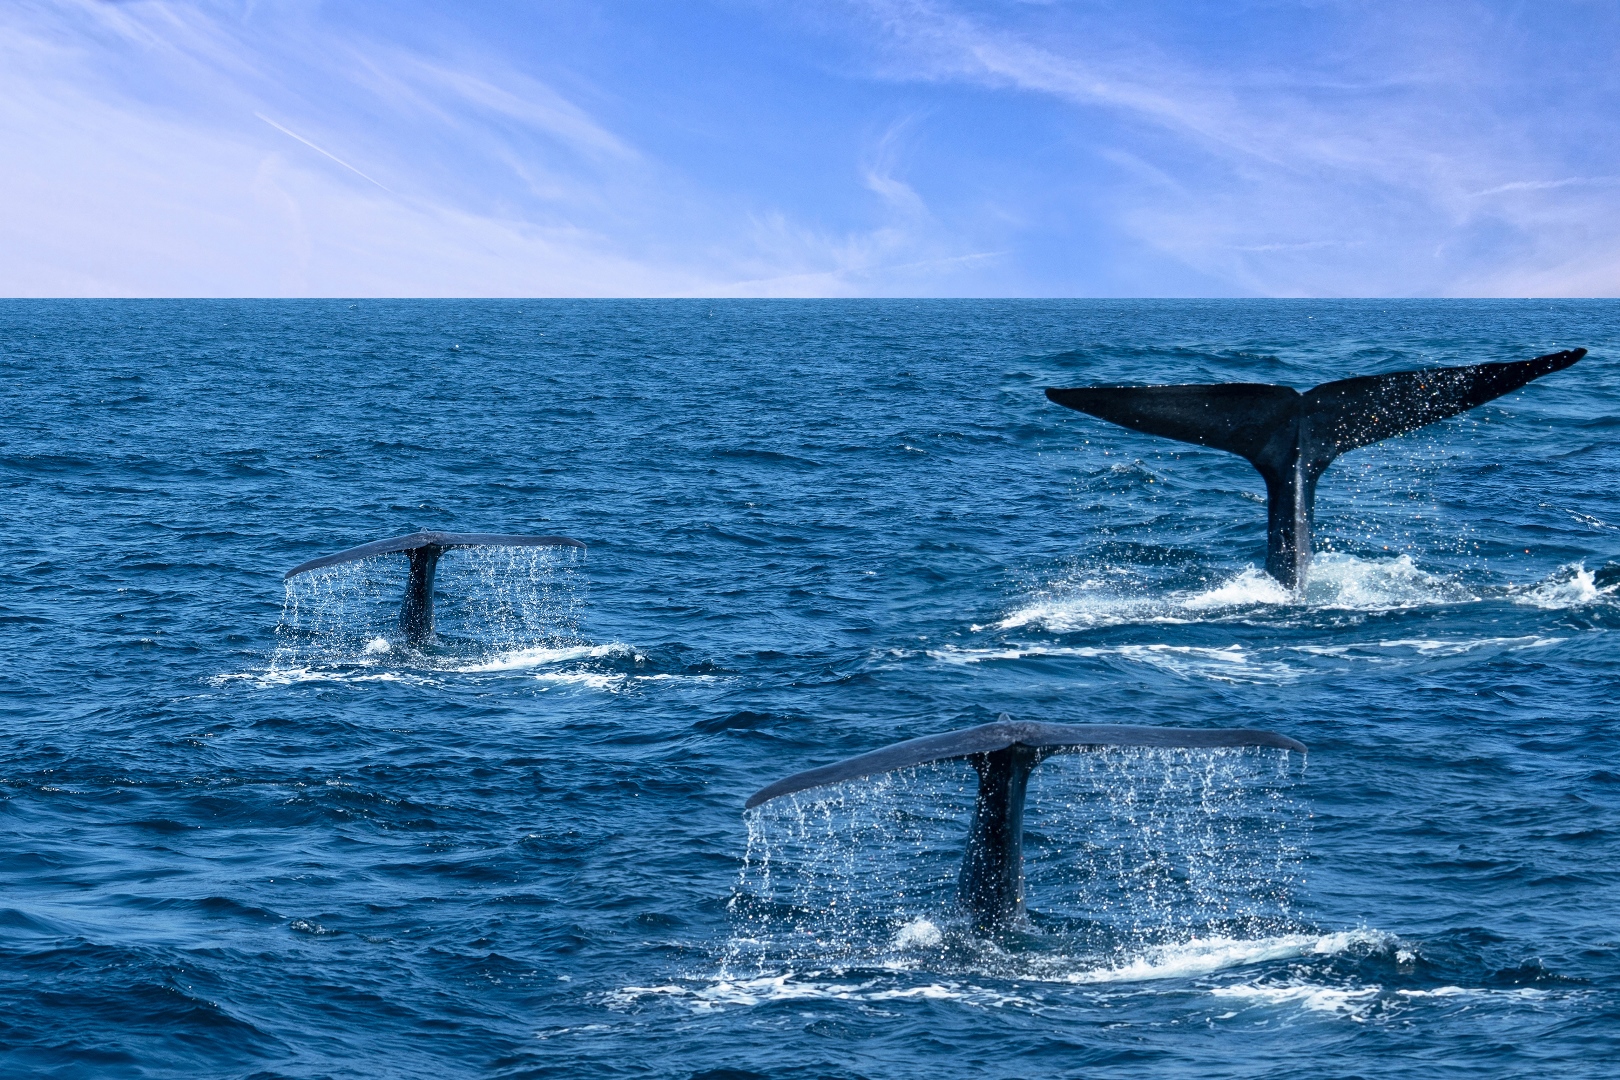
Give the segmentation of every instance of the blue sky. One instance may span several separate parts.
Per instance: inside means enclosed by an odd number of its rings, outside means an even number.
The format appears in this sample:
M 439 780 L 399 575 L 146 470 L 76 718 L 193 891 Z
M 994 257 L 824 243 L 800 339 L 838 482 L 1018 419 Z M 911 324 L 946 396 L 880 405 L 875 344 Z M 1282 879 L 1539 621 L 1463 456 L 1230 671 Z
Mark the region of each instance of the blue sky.
M 1486 296 L 1620 295 L 1620 5 L 1608 0 L 1541 0 L 1535 3 L 885 0 L 577 0 L 418 2 L 7 0 L 0 24 L 0 295 L 850 296 Z

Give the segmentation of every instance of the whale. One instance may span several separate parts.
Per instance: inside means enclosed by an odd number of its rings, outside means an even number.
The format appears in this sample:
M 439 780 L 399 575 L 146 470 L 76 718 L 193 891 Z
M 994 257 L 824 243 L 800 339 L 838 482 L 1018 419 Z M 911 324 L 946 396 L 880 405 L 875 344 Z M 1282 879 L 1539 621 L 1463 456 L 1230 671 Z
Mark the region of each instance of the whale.
M 1578 348 L 1518 361 L 1411 370 L 1328 382 L 1302 393 L 1288 386 L 1248 383 L 1165 385 L 1099 385 L 1045 390 L 1051 402 L 1134 430 L 1235 453 L 1245 458 L 1260 472 L 1268 492 L 1266 572 L 1289 588 L 1303 588 L 1310 560 L 1316 484 L 1329 465 L 1345 452 L 1429 425 L 1482 404 L 1578 362 L 1587 352 Z
M 1054 754 L 1091 751 L 1112 747 L 1216 748 L 1235 747 L 1270 747 L 1305 755 L 1306 745 L 1286 736 L 1260 729 L 1203 729 L 1121 725 L 1068 724 L 1015 720 L 1003 712 L 996 721 L 970 728 L 908 740 L 838 762 L 797 773 L 762 788 L 744 802 L 745 813 L 778 798 L 806 790 L 931 763 L 967 759 L 978 774 L 978 788 L 958 878 L 957 901 L 977 934 L 993 934 L 1017 922 L 1025 913 L 1023 858 L 1023 818 L 1029 778 L 1037 764 Z
M 570 537 L 487 533 L 451 533 L 425 530 L 360 545 L 302 563 L 283 574 L 283 581 L 316 569 L 396 553 L 406 554 L 409 559 L 409 575 L 399 614 L 399 628 L 406 642 L 418 648 L 434 641 L 434 582 L 438 560 L 447 550 L 475 547 L 570 547 L 585 550 L 586 544 Z

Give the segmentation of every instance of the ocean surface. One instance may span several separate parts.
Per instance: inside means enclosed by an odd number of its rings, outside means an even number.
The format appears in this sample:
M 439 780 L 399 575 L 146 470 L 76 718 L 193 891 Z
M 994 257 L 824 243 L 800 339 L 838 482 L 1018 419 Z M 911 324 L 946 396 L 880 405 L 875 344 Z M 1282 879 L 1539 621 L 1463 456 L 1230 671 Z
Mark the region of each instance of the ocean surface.
M 50 1077 L 773 1077 L 1610 1077 L 1620 1061 L 1620 495 L 1620 304 L 1612 302 L 876 302 L 3 302 L 0 315 L 0 1075 Z M 1131 432 L 1046 403 L 1042 388 L 1098 382 L 1249 381 L 1296 385 L 1404 368 L 1518 359 L 1580 345 L 1586 360 L 1461 417 L 1346 455 L 1321 481 L 1316 565 L 1303 597 L 1264 578 L 1264 489 L 1242 459 Z M 776 778 L 906 739 L 989 721 L 1004 712 L 1018 719 L 1275 729 L 1310 751 L 1113 751 L 1055 757 L 1035 770 L 1028 823 L 1029 923 L 995 939 L 970 934 L 951 903 L 973 773 L 957 762 L 806 793 L 743 814 L 746 796 Z M 303 560 L 416 529 L 569 534 L 589 548 L 453 551 L 439 567 L 439 643 L 413 650 L 394 623 L 406 562 L 395 555 L 283 580 Z

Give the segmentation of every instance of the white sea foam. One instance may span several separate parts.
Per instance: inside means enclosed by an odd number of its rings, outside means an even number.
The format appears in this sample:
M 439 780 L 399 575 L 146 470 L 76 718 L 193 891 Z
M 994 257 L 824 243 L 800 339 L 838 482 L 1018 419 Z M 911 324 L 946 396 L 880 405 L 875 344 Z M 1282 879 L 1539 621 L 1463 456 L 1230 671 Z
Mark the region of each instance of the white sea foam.
M 897 949 L 920 948 L 928 949 L 937 947 L 943 942 L 943 933 L 935 923 L 925 917 L 918 916 L 900 927 L 893 939 L 893 947 Z
M 1564 642 L 1568 638 L 1531 635 L 1511 637 L 1460 638 L 1455 639 L 1421 638 L 1399 639 L 1328 646 L 1309 645 L 1289 646 L 1292 651 L 1313 655 L 1374 662 L 1390 662 L 1400 659 L 1399 652 L 1414 653 L 1421 657 L 1442 657 L 1462 655 L 1483 649 L 1514 651 L 1548 647 Z
M 915 960 L 895 956 L 861 963 L 859 976 L 836 970 L 784 971 L 743 976 L 728 974 L 706 979 L 685 979 L 657 985 L 625 987 L 605 996 L 610 1007 L 629 1008 L 650 997 L 679 1001 L 698 1011 L 795 1001 L 824 1000 L 875 1002 L 910 1000 L 951 1001 L 977 1007 L 1038 1006 L 1046 1002 L 1040 984 L 1086 986 L 1201 978 L 1223 971 L 1279 960 L 1332 956 L 1356 947 L 1381 947 L 1393 939 L 1387 934 L 1363 930 L 1323 935 L 1294 934 L 1246 941 L 1216 937 L 1151 949 L 1137 959 L 1103 965 L 1083 958 L 1014 956 L 986 944 L 995 960 L 958 971 L 923 975 Z M 1367 991 L 1306 984 L 1277 987 L 1245 984 L 1210 989 L 1215 996 L 1248 998 L 1260 1003 L 1302 1002 L 1307 1007 L 1327 1007 L 1339 999 L 1357 1000 Z M 894 940 L 895 948 L 936 947 L 944 939 L 939 927 L 923 917 L 904 924 Z M 980 984 L 990 980 L 1024 984 L 1014 989 Z
M 1377 931 L 1357 930 L 1324 935 L 1294 934 L 1247 940 L 1222 937 L 1197 938 L 1181 943 L 1150 948 L 1137 957 L 1110 966 L 1076 970 L 1052 979 L 1080 984 L 1186 978 L 1211 974 L 1222 970 L 1285 959 L 1336 955 L 1357 947 L 1382 947 L 1394 940 L 1391 936 Z
M 1213 988 L 1210 993 L 1217 998 L 1239 999 L 1242 1003 L 1273 1006 L 1293 1004 L 1308 1011 L 1344 1015 L 1359 1019 L 1376 1003 L 1382 992 L 1381 986 L 1337 987 L 1304 982 L 1277 986 L 1248 984 Z
M 1593 572 L 1586 569 L 1582 562 L 1564 565 L 1547 578 L 1531 585 L 1509 588 L 1509 596 L 1515 603 L 1550 610 L 1560 610 L 1587 606 L 1614 597 L 1620 585 L 1597 586 Z
M 643 999 L 663 997 L 681 1002 L 700 1012 L 729 1007 L 749 1007 L 786 1001 L 832 1000 L 836 1001 L 891 1002 L 903 1000 L 950 1001 L 983 1008 L 1013 1005 L 1029 1007 L 1039 1004 L 1039 999 L 952 980 L 941 980 L 909 986 L 896 985 L 893 978 L 846 979 L 820 972 L 786 973 L 623 988 L 604 996 L 609 1007 L 629 1008 Z
M 1412 999 L 1439 998 L 1483 999 L 1488 998 L 1514 998 L 1533 1000 L 1551 996 L 1551 991 L 1540 988 L 1526 987 L 1504 988 L 1467 988 L 1453 985 L 1427 990 L 1399 990 L 1394 992 L 1399 996 Z
M 723 677 L 710 674 L 655 673 L 644 675 L 598 670 L 577 663 L 617 658 L 644 659 L 631 645 L 615 642 L 604 645 L 582 645 L 530 648 L 497 655 L 486 660 L 460 664 L 392 647 L 387 650 L 367 648 L 363 657 L 345 664 L 273 665 L 266 670 L 221 674 L 206 680 L 210 685 L 219 686 L 242 681 L 259 688 L 278 687 L 307 682 L 401 682 L 416 685 L 429 685 L 442 682 L 449 675 L 521 673 L 549 686 L 571 687 L 617 694 L 633 687 L 675 681 L 686 683 L 714 682 Z M 382 666 L 382 661 L 408 655 L 419 666 L 403 669 Z M 571 665 L 566 667 L 530 672 L 550 665 Z
M 645 659 L 632 647 L 620 641 L 601 645 L 575 644 L 560 646 L 538 646 L 502 652 L 478 662 L 458 667 L 457 671 L 464 673 L 494 672 L 524 670 L 554 664 L 591 659 L 614 658 L 629 658 L 639 661 Z
M 992 662 L 1076 658 L 1082 659 L 1111 658 L 1146 664 L 1184 678 L 1236 683 L 1279 683 L 1301 678 L 1322 667 L 1297 658 L 1312 657 L 1347 663 L 1392 664 L 1463 655 L 1479 651 L 1511 652 L 1551 647 L 1569 640 L 1562 636 L 1523 635 L 1473 638 L 1413 638 L 1326 645 L 1294 645 L 1254 648 L 1235 643 L 1227 646 L 1191 646 L 1157 643 L 1110 646 L 1065 646 L 1036 643 L 1015 643 L 979 649 L 950 645 L 923 653 L 942 664 L 967 665 Z
M 1259 659 L 1259 652 L 1237 644 L 1221 647 L 1206 647 L 1152 643 L 1111 646 L 1053 646 L 1038 644 L 1016 645 L 979 649 L 950 646 L 926 652 L 931 658 L 950 664 L 973 664 L 993 661 L 1075 657 L 1080 658 L 1117 658 L 1127 661 L 1147 664 L 1179 676 L 1237 683 L 1283 681 L 1298 677 L 1303 671 L 1277 659 Z
M 1200 612 L 1247 608 L 1262 605 L 1286 605 L 1296 602 L 1297 598 L 1292 592 L 1271 576 L 1253 568 L 1246 568 L 1236 576 L 1206 591 L 1177 594 L 1175 599 L 1187 612 Z
M 1250 567 L 1208 588 L 1153 596 L 1121 583 L 1117 576 L 1094 576 L 1055 583 L 1043 594 L 992 624 L 997 630 L 1037 627 L 1060 633 L 1127 624 L 1206 622 L 1251 617 L 1260 612 L 1320 609 L 1376 612 L 1415 607 L 1475 602 L 1480 598 L 1457 581 L 1426 573 L 1406 555 L 1383 559 L 1365 559 L 1345 554 L 1323 553 L 1315 557 L 1303 595 L 1288 589 L 1260 570 Z
M 648 675 L 630 675 L 625 673 L 581 671 L 538 672 L 534 677 L 537 681 L 556 686 L 573 686 L 591 690 L 618 693 L 650 684 L 670 682 L 689 683 L 701 683 L 717 681 L 720 677 L 708 674 L 689 675 L 685 674 L 659 673 Z
M 539 1040 L 546 1040 L 571 1034 L 612 1030 L 612 1026 L 607 1024 L 586 1024 L 574 1026 L 562 1026 L 536 1031 L 535 1038 Z
M 1429 989 L 1388 991 L 1380 984 L 1345 986 L 1326 985 L 1307 978 L 1293 978 L 1281 983 L 1245 983 L 1215 987 L 1209 991 L 1213 996 L 1237 1003 L 1240 1008 L 1293 1006 L 1305 1011 L 1344 1017 L 1363 1023 L 1375 1008 L 1394 1008 L 1426 1002 L 1454 1002 L 1468 1004 L 1490 1001 L 1532 1003 L 1551 997 L 1551 991 L 1539 988 L 1470 988 L 1453 985 Z
M 1376 611 L 1477 602 L 1480 596 L 1457 580 L 1428 573 L 1419 567 L 1405 554 L 1391 558 L 1364 559 L 1351 555 L 1327 552 L 1313 557 L 1305 591 L 1306 606 L 1345 610 Z
M 341 682 L 345 683 L 398 682 L 426 686 L 434 681 L 429 674 L 360 668 L 287 667 L 274 666 L 264 670 L 216 675 L 206 680 L 209 685 L 222 686 L 235 682 L 244 682 L 257 688 L 271 688 L 311 682 Z
M 533 678 L 543 683 L 560 686 L 577 686 L 593 690 L 616 692 L 623 689 L 631 678 L 623 673 L 606 673 L 582 671 L 537 673 Z

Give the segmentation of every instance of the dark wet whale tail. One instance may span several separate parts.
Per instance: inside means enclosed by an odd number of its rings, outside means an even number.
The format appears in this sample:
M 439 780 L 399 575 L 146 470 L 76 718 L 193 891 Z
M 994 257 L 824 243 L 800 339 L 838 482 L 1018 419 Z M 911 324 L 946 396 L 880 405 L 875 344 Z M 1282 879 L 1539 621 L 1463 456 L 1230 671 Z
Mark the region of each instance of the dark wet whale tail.
M 1267 572 L 1290 588 L 1302 585 L 1310 556 L 1315 486 L 1322 473 L 1342 453 L 1433 423 L 1489 401 L 1580 360 L 1587 350 L 1573 349 L 1523 361 L 1407 371 L 1354 378 L 1323 384 L 1303 394 L 1289 387 L 1261 384 L 1233 384 L 1049 388 L 1045 395 L 1056 403 L 1138 431 L 1230 451 L 1248 459 L 1264 477 L 1268 497 Z
M 408 535 L 377 541 L 304 562 L 285 573 L 284 580 L 315 569 L 392 553 L 406 553 L 410 561 L 410 573 L 399 616 L 400 631 L 411 645 L 419 645 L 432 641 L 434 634 L 433 591 L 437 562 L 445 551 L 457 548 L 488 546 L 563 546 L 584 549 L 584 544 L 569 537 L 479 533 L 453 533 L 419 531 Z
M 759 790 L 745 802 L 746 809 L 802 790 L 941 761 L 968 759 L 979 774 L 979 787 L 958 881 L 958 899 L 980 932 L 992 931 L 1016 919 L 1024 911 L 1023 814 L 1029 776 L 1037 763 L 1054 754 L 1119 746 L 1202 748 L 1261 746 L 1305 753 L 1305 745 L 1283 735 L 1256 729 L 1186 729 L 1120 725 L 1079 725 L 1013 721 L 1004 713 L 995 722 L 967 729 L 906 741 L 837 763 L 795 774 Z

